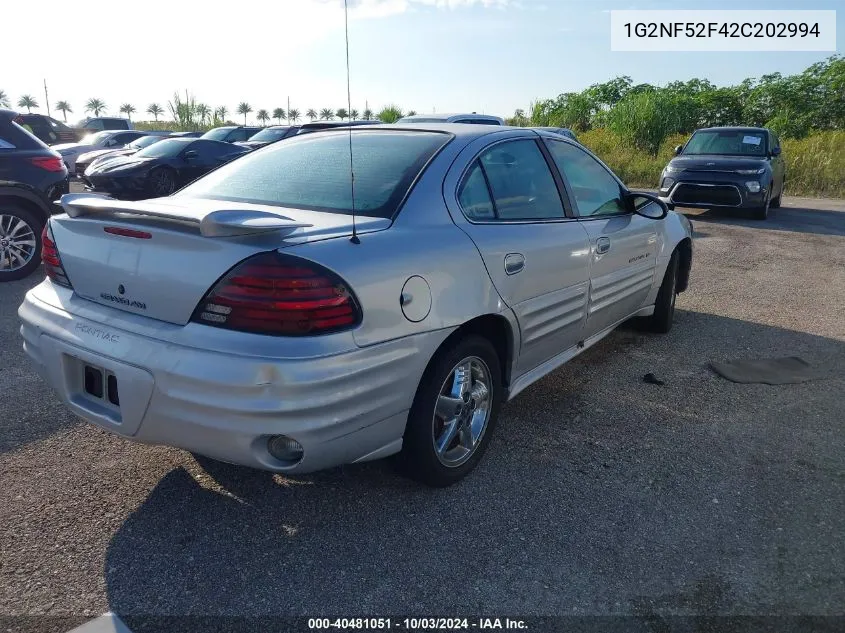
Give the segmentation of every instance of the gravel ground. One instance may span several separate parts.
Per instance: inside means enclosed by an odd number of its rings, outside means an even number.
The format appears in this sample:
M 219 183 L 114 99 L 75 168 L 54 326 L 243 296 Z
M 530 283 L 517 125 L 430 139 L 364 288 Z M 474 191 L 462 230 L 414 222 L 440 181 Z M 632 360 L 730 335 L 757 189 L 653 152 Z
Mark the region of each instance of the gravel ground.
M 7 615 L 190 614 L 378 615 L 475 613 L 508 614 L 634 614 L 644 618 L 662 614 L 845 614 L 845 437 L 842 393 L 845 386 L 845 203 L 792 198 L 765 223 L 692 212 L 697 241 L 690 290 L 679 298 L 675 326 L 670 335 L 654 336 L 624 327 L 505 406 L 491 448 L 477 471 L 458 486 L 438 491 L 421 488 L 396 474 L 389 461 L 350 467 L 294 479 L 195 459 L 183 451 L 127 443 L 73 418 L 30 369 L 19 344 L 16 306 L 42 275 L 0 287 L 0 613 Z M 712 374 L 708 361 L 798 354 L 829 373 L 826 379 L 788 386 L 736 385 Z M 653 371 L 666 385 L 644 384 L 641 376 Z

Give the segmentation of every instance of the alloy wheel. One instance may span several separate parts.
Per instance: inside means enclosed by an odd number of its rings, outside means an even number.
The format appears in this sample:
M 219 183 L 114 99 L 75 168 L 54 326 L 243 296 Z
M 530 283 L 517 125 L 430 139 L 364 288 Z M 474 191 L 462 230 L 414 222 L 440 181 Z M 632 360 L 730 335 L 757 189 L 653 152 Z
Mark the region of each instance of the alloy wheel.
M 163 169 L 152 174 L 152 189 L 155 195 L 160 196 L 166 196 L 171 194 L 175 188 L 175 183 L 172 174 L 168 171 Z
M 37 250 L 37 241 L 34 229 L 22 219 L 14 215 L 0 214 L 0 271 L 10 272 L 21 269 L 31 261 Z
M 436 401 L 432 425 L 432 439 L 438 460 L 446 467 L 457 467 L 468 461 L 480 444 L 489 422 L 492 408 L 492 383 L 490 369 L 482 359 L 474 356 L 463 359 L 454 367 L 442 385 Z

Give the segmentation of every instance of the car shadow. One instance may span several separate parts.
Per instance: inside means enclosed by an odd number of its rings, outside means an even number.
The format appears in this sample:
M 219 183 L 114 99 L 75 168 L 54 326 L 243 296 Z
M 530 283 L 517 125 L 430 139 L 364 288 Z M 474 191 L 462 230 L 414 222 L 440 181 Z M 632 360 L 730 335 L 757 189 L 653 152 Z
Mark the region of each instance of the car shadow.
M 777 209 L 770 209 L 768 218 L 763 221 L 752 219 L 744 209 L 736 211 L 717 209 L 698 210 L 676 207 L 676 210 L 686 215 L 693 221 L 693 226 L 698 223 L 715 223 L 760 229 L 822 235 L 845 236 L 845 212 L 797 207 L 788 207 L 784 206 Z
M 158 620 L 151 616 L 181 614 L 226 617 L 226 631 L 254 621 L 237 618 L 268 616 L 456 614 L 624 614 L 648 625 L 666 614 L 827 612 L 845 596 L 842 579 L 842 559 L 832 555 L 845 528 L 845 497 L 830 492 L 842 486 L 845 444 L 840 427 L 845 343 L 838 340 L 708 314 L 678 310 L 674 330 L 663 337 L 623 328 L 506 404 L 487 455 L 472 475 L 448 489 L 432 490 L 400 477 L 390 459 L 292 478 L 187 456 L 183 464 L 165 475 L 111 537 L 103 571 L 109 606 L 135 631 L 212 630 L 207 622 L 192 629 L 188 620 Z M 826 379 L 777 387 L 729 383 L 711 372 L 708 361 L 794 354 L 830 371 Z M 664 385 L 643 383 L 646 372 L 656 373 Z M 692 599 L 668 600 L 664 597 L 691 593 Z
M 39 268 L 24 280 L 2 283 L 2 299 L 0 303 L 0 454 L 14 450 L 26 444 L 46 438 L 62 430 L 82 424 L 57 398 L 44 398 L 45 385 L 32 366 L 32 362 L 23 349 L 20 333 L 20 322 L 17 311 L 29 289 L 40 283 L 44 276 L 43 270 Z

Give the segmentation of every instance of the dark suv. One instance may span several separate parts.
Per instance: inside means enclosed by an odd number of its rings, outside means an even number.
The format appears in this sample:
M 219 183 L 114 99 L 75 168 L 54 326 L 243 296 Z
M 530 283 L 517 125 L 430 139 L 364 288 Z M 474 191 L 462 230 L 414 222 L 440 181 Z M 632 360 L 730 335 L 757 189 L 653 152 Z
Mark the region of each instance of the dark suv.
M 36 269 L 40 263 L 42 243 L 41 232 L 49 216 L 62 210 L 53 202 L 69 191 L 68 172 L 61 156 L 28 131 L 15 122 L 18 113 L 0 108 L 0 283 L 24 278 Z
M 659 184 L 659 197 L 668 204 L 684 207 L 750 209 L 756 219 L 766 220 L 769 209 L 780 207 L 785 179 L 785 167 L 779 139 L 775 133 L 766 128 L 738 127 L 715 127 L 696 130 L 686 144 L 675 149 L 676 155 L 664 169 Z

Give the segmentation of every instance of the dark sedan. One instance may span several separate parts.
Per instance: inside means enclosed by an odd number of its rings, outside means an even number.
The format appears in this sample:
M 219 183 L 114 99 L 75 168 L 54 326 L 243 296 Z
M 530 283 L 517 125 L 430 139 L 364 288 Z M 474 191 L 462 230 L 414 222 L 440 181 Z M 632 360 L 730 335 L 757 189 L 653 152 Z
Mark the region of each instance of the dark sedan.
M 248 149 L 225 142 L 191 138 L 168 138 L 128 156 L 123 156 L 89 167 L 84 177 L 84 182 L 89 190 L 106 193 L 118 198 L 132 199 L 165 196 L 221 165 L 249 151 Z
M 659 188 L 659 195 L 666 204 L 685 207 L 745 209 L 750 210 L 757 219 L 766 220 L 769 209 L 780 207 L 785 179 L 785 168 L 779 139 L 775 133 L 765 128 L 737 127 L 719 127 L 698 129 L 685 145 L 676 147 L 676 157 L 671 160 L 662 173 Z

